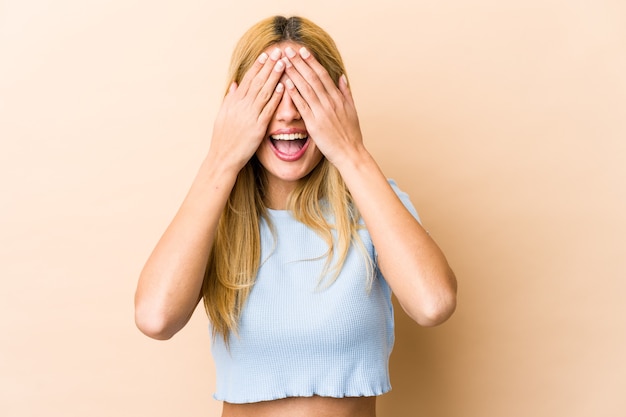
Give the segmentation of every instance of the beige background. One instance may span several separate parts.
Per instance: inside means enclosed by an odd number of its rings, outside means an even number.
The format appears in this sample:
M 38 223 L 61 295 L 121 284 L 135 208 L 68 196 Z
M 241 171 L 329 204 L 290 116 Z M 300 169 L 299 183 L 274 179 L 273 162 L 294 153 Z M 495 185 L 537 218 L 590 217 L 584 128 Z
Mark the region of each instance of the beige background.
M 231 48 L 246 28 L 261 18 L 278 13 L 308 16 L 332 33 L 345 57 L 367 144 L 385 171 L 410 193 L 424 221 L 447 254 L 460 282 L 459 311 L 446 325 L 433 329 L 419 328 L 398 311 L 397 340 L 391 367 L 394 390 L 379 400 L 380 417 L 618 417 L 626 414 L 626 303 L 626 229 L 626 3 L 620 0 L 432 1 L 319 0 L 300 4 L 290 1 L 0 0 L 0 379 L 0 416 L 218 416 L 222 405 L 211 398 L 214 382 L 206 319 L 201 310 L 171 342 L 156 342 L 143 336 L 134 328 L 132 297 L 140 268 L 182 199 L 206 150 L 222 92 Z

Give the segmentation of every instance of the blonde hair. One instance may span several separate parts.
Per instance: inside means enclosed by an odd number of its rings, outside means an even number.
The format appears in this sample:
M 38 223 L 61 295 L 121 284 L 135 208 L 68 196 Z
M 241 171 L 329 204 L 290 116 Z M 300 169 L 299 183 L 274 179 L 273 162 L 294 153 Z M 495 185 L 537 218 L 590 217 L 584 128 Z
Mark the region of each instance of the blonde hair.
M 254 282 L 261 262 L 260 219 L 264 218 L 269 223 L 263 192 L 266 182 L 264 170 L 254 156 L 240 172 L 221 216 L 212 249 L 210 253 L 202 289 L 205 308 L 212 324 L 214 336 L 221 335 L 227 344 L 231 332 L 236 333 L 241 313 Z M 330 275 L 327 285 L 332 284 L 340 272 L 353 241 L 363 252 L 363 246 L 358 234 L 360 217 L 353 203 L 352 198 L 338 170 L 324 158 L 312 171 L 300 181 L 288 199 L 287 207 L 296 219 L 310 227 L 328 243 L 325 266 L 319 281 Z M 228 86 L 235 80 L 238 84 L 259 55 L 271 45 L 284 41 L 291 41 L 306 47 L 328 72 L 336 84 L 345 71 L 343 63 L 334 41 L 323 29 L 305 18 L 276 16 L 261 21 L 249 29 L 239 41 L 232 55 Z M 371 261 L 368 256 L 368 275 L 371 275 Z M 326 218 L 334 218 L 334 224 L 330 224 Z M 337 261 L 331 265 L 335 252 Z M 333 228 L 337 235 L 333 238 Z

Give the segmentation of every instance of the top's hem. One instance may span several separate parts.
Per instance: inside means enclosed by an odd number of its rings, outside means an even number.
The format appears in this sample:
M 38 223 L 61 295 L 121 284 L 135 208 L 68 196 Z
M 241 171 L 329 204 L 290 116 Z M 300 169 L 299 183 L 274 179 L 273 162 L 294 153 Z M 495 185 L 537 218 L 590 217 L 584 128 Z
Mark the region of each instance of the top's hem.
M 391 387 L 377 391 L 374 391 L 370 393 L 354 394 L 349 393 L 337 394 L 332 394 L 316 392 L 309 392 L 301 394 L 289 394 L 270 396 L 266 396 L 255 399 L 228 399 L 225 397 L 214 393 L 213 398 L 218 401 L 227 402 L 233 404 L 245 404 L 279 400 L 289 398 L 309 398 L 315 396 L 334 398 L 349 398 L 370 397 L 383 395 L 391 391 Z

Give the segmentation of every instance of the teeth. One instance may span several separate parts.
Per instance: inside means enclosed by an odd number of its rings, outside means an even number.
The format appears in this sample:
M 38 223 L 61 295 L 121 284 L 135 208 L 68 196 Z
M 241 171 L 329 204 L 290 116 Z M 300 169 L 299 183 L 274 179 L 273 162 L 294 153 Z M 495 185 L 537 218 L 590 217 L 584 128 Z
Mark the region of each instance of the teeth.
M 291 134 L 283 134 L 271 135 L 271 138 L 275 140 L 288 140 L 305 139 L 309 136 L 303 133 L 293 133 Z

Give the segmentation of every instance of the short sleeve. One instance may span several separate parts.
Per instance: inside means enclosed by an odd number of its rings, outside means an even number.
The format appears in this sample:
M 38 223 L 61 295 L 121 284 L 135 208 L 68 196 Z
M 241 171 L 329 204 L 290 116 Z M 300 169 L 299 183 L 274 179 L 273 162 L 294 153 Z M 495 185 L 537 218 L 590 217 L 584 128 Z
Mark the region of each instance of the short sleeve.
M 421 221 L 417 211 L 410 200 L 409 195 L 398 187 L 394 179 L 387 179 L 390 185 L 394 191 L 405 207 L 421 225 Z

